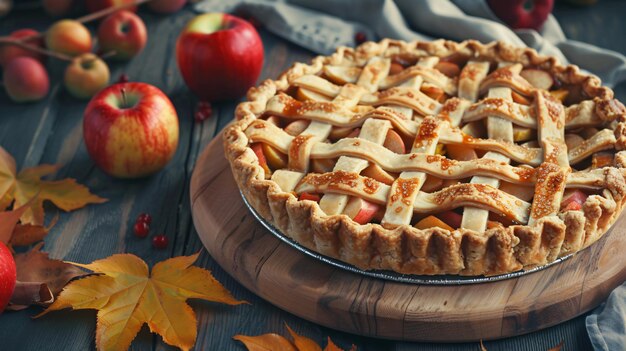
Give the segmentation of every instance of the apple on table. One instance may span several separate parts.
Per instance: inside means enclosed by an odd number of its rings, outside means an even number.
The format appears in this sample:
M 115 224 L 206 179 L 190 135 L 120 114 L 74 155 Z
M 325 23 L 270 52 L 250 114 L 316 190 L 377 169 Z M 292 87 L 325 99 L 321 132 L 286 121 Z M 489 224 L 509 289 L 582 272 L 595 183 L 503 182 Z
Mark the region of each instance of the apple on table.
M 91 13 L 99 11 L 107 8 L 119 6 L 127 4 L 130 4 L 134 2 L 134 0 L 85 0 L 85 4 L 87 11 Z M 133 11 L 133 12 L 137 10 L 137 6 L 130 6 L 124 9 L 126 10 Z
M 5 309 L 13 293 L 16 283 L 16 267 L 14 259 L 11 252 L 5 244 L 0 241 L 0 314 Z
M 42 5 L 45 12 L 49 15 L 53 17 L 59 17 L 64 16 L 71 12 L 74 6 L 74 0 L 42 0 Z
M 239 98 L 255 83 L 261 71 L 263 63 L 263 45 L 257 32 L 251 24 L 237 17 L 228 14 L 216 13 L 207 13 L 195 17 L 185 26 L 178 39 L 176 47 L 176 54 L 178 66 L 187 85 L 200 99 L 212 102 L 222 100 Z
M 75 20 L 66 19 L 55 22 L 46 32 L 45 41 L 47 48 L 53 51 L 71 56 L 76 56 L 85 53 L 90 52 L 92 48 L 92 38 L 88 29 L 81 23 Z
M 42 54 L 25 49 L 15 45 L 7 44 L 2 44 L 0 47 L 0 66 L 4 67 L 10 61 L 14 58 L 24 56 L 31 57 L 43 63 L 45 58 Z M 21 39 L 36 36 L 40 33 L 35 30 L 28 28 L 18 30 L 14 31 L 8 36 L 13 39 Z M 26 44 L 44 49 L 44 39 L 40 37 L 27 40 Z
M 124 178 L 136 178 L 146 176 L 163 168 L 173 157 L 177 148 L 179 136 L 179 125 L 176 111 L 170 100 L 160 89 L 145 83 L 130 82 L 114 84 L 102 90 L 91 99 L 84 113 L 83 126 L 83 137 L 90 157 L 103 171 L 115 177 Z
M 147 40 L 147 29 L 142 19 L 134 13 L 126 10 L 122 10 L 114 13 L 104 19 L 99 26 L 98 31 L 98 38 L 100 49 L 104 52 L 109 52 L 114 51 L 115 53 L 112 58 L 118 60 L 127 60 L 135 56 L 145 47 Z
M 529 28 L 539 30 L 544 24 L 553 8 L 554 0 L 509 0 L 505 1 L 501 0 L 486 0 L 494 14 L 513 29 Z
M 186 4 L 187 0 L 152 0 L 147 3 L 148 8 L 154 12 L 163 14 L 167 14 L 176 12 L 182 8 Z
M 105 62 L 93 53 L 87 53 L 75 58 L 66 68 L 64 76 L 64 83 L 67 90 L 75 97 L 83 99 L 90 98 L 107 85 L 109 81 L 110 77 L 109 69 Z
M 40 100 L 48 94 L 50 83 L 47 71 L 39 61 L 31 57 L 25 56 L 12 59 L 4 68 L 3 79 L 4 88 L 11 99 L 16 102 L 30 102 Z

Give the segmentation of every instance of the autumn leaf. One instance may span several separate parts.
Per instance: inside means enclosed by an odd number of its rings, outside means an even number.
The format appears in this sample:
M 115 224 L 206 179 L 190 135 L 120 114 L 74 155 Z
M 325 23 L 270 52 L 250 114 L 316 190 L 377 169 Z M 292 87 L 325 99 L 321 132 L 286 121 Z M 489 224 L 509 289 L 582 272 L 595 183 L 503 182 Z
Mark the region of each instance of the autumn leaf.
M 46 283 L 24 282 L 16 281 L 15 287 L 6 310 L 20 311 L 27 308 L 31 305 L 50 305 L 54 300 L 54 296 L 47 285 Z
M 552 348 L 546 351 L 560 351 L 564 345 L 564 341 L 562 340 L 561 342 Z
M 236 335 L 232 338 L 241 342 L 247 347 L 248 351 L 271 351 L 275 350 L 288 351 L 298 351 L 292 343 L 288 340 L 282 336 L 274 333 L 262 334 L 264 335 L 254 336 Z
M 483 343 L 482 338 L 480 341 L 480 350 L 483 351 L 487 351 L 487 350 Z
M 11 211 L 0 212 L 0 243 L 8 244 L 12 237 L 16 226 L 20 218 L 27 209 L 24 205 L 21 207 Z
M 245 303 L 234 299 L 230 293 L 206 270 L 192 265 L 198 258 L 199 254 L 177 257 L 157 263 L 149 274 L 148 265 L 137 256 L 130 254 L 118 254 L 87 264 L 73 264 L 100 274 L 76 280 L 67 285 L 53 304 L 38 317 L 49 312 L 70 307 L 74 309 L 97 309 L 96 345 L 99 350 L 123 350 L 128 348 L 144 323 L 148 324 L 150 330 L 162 336 L 165 343 L 187 350 L 195 344 L 197 332 L 197 322 L 193 310 L 185 301 L 190 298 L 194 298 L 234 305 Z
M 322 351 L 321 347 L 313 340 L 303 336 L 301 336 L 296 333 L 287 325 L 285 326 L 292 337 L 295 345 L 298 350 L 315 351 Z
M 53 294 L 57 296 L 71 279 L 87 274 L 86 272 L 77 267 L 63 261 L 49 258 L 48 253 L 40 251 L 44 243 L 40 243 L 31 250 L 25 253 L 16 254 L 14 258 L 17 272 L 17 280 L 22 282 L 45 283 Z
M 47 226 L 34 225 L 30 224 L 23 224 L 19 223 L 14 227 L 13 233 L 9 242 L 13 246 L 28 246 L 43 240 L 47 235 L 51 229 L 55 226 L 59 218 L 58 213 Z
M 39 225 L 43 224 L 44 218 L 43 202 L 48 200 L 65 211 L 72 211 L 83 207 L 91 203 L 101 203 L 107 200 L 90 193 L 89 189 L 70 178 L 56 181 L 41 180 L 41 177 L 54 173 L 61 167 L 57 165 L 42 165 L 24 169 L 17 173 L 15 161 L 10 154 L 0 146 L 0 204 L 5 208 L 14 200 L 14 208 L 18 208 L 31 201 L 26 211 L 21 218 L 22 223 Z
M 296 334 L 287 324 L 286 327 L 294 342 L 292 342 L 280 335 L 274 333 L 270 333 L 257 336 L 235 335 L 232 339 L 242 342 L 249 351 L 272 351 L 276 350 L 295 351 L 322 351 L 322 348 L 316 342 L 309 338 Z M 333 343 L 329 337 L 327 344 L 323 351 L 344 351 Z M 356 351 L 356 346 L 352 345 L 350 351 Z

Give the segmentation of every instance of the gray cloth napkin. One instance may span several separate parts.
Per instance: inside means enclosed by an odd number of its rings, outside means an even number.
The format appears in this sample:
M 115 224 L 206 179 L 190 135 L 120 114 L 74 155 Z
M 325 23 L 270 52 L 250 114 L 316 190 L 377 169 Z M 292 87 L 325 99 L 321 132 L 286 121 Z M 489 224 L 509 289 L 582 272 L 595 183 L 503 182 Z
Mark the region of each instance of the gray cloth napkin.
M 613 291 L 607 300 L 586 317 L 586 327 L 592 344 L 595 351 L 603 351 L 624 350 L 626 347 L 626 283 Z
M 542 54 L 556 56 L 563 63 L 573 63 L 585 70 L 599 76 L 606 85 L 612 86 L 626 79 L 626 57 L 622 54 L 577 41 L 567 39 L 555 18 L 551 15 L 540 31 L 530 30 L 512 30 L 503 24 L 492 12 L 484 0 L 204 0 L 194 5 L 198 12 L 230 12 L 236 9 L 251 14 L 271 32 L 292 42 L 320 54 L 330 54 L 340 45 L 353 46 L 356 33 L 363 32 L 369 40 L 391 38 L 407 40 L 427 40 L 442 38 L 460 41 L 467 39 L 476 39 L 482 42 L 501 40 L 514 45 L 532 47 Z M 590 314 L 586 320 L 587 330 L 595 350 L 623 350 L 626 344 L 626 283 L 611 293 L 609 299 Z

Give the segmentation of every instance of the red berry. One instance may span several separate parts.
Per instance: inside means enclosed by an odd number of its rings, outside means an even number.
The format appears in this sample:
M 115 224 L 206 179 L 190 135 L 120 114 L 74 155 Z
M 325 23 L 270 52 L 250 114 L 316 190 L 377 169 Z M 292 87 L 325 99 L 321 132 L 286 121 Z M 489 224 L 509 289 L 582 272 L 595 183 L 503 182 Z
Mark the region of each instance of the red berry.
M 149 214 L 145 213 L 140 213 L 136 220 L 136 222 L 144 222 L 150 225 L 152 221 L 152 217 Z
M 129 81 L 129 78 L 127 74 L 123 73 L 122 73 L 118 79 L 117 83 L 125 83 Z
M 357 32 L 354 39 L 357 45 L 359 45 L 367 41 L 367 38 L 365 33 L 363 32 Z
M 134 228 L 134 232 L 137 237 L 145 238 L 149 233 L 149 226 L 147 222 L 139 221 L 135 223 Z
M 197 122 L 201 122 L 211 117 L 212 113 L 212 107 L 210 103 L 206 101 L 199 101 L 196 107 L 196 110 L 194 114 L 194 118 Z
M 157 235 L 152 238 L 152 243 L 155 248 L 159 249 L 163 249 L 167 247 L 168 243 L 168 238 L 163 234 L 159 234 L 161 235 Z

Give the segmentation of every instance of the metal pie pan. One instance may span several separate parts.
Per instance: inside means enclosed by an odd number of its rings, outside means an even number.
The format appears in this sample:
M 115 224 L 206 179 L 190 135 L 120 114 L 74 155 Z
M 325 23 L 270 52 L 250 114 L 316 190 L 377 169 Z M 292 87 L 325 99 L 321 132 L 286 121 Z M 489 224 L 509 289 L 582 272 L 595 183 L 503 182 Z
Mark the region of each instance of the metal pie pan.
M 403 274 L 392 271 L 384 270 L 364 270 L 339 260 L 323 255 L 305 247 L 284 234 L 263 218 L 259 214 L 251 205 L 240 190 L 241 196 L 245 204 L 256 219 L 271 233 L 279 239 L 293 248 L 317 260 L 333 266 L 356 274 L 395 282 L 424 285 L 461 285 L 485 283 L 520 277 L 529 274 L 548 268 L 570 258 L 572 254 L 557 259 L 545 265 L 535 267 L 531 269 L 491 276 L 468 276 L 446 275 L 419 275 Z

